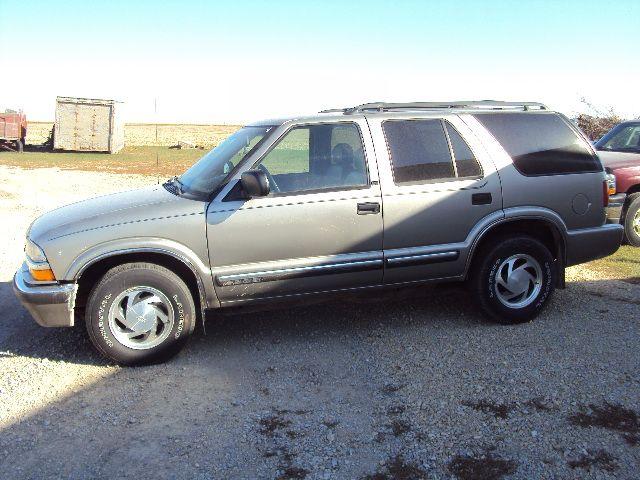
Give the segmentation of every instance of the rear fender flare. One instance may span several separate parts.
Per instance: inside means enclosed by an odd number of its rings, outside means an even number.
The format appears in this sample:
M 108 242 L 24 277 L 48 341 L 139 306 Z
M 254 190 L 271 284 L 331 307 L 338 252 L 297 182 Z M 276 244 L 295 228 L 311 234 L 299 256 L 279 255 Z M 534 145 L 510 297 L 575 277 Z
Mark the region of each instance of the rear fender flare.
M 495 228 L 506 224 L 521 220 L 531 220 L 542 221 L 549 225 L 555 233 L 556 240 L 559 240 L 559 244 L 560 252 L 551 252 L 558 255 L 563 267 L 566 261 L 566 248 L 567 230 L 566 225 L 560 216 L 552 210 L 541 207 L 513 207 L 504 210 L 504 216 L 488 225 L 485 225 L 475 237 L 470 247 L 466 262 L 465 271 L 465 278 L 468 275 L 475 252 L 480 241 Z

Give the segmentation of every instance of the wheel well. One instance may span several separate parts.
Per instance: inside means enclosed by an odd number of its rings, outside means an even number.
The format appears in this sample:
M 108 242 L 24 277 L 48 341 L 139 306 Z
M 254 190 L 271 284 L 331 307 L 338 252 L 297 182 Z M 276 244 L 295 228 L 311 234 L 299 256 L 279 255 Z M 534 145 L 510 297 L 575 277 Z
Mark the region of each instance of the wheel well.
M 81 274 L 77 280 L 78 285 L 78 289 L 76 297 L 76 308 L 83 311 L 91 291 L 94 286 L 107 271 L 116 266 L 127 263 L 138 262 L 147 262 L 157 264 L 169 269 L 180 277 L 187 285 L 192 295 L 196 308 L 196 312 L 201 316 L 202 299 L 196 274 L 192 271 L 190 267 L 182 261 L 170 255 L 160 253 L 148 252 L 134 252 L 116 255 L 104 258 L 92 264 L 85 270 Z
M 481 251 L 488 245 L 500 238 L 521 234 L 525 234 L 536 239 L 548 248 L 555 260 L 559 260 L 560 266 L 564 265 L 565 257 L 565 249 L 564 240 L 558 229 L 548 221 L 536 219 L 526 220 L 519 219 L 501 223 L 493 227 L 483 235 L 473 251 L 473 256 L 472 261 L 476 257 L 476 253 Z
M 640 193 L 640 184 L 635 184 L 637 185 L 634 185 L 628 189 L 627 190 L 627 195 L 631 195 L 635 193 Z

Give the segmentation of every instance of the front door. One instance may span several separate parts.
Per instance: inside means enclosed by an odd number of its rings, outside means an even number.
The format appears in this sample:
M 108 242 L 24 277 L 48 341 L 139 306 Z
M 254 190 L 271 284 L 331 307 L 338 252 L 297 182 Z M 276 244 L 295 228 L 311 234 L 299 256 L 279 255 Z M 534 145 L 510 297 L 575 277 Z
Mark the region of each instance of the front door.
M 317 123 L 280 127 L 283 132 L 269 149 L 245 167 L 263 169 L 269 179 L 271 192 L 268 196 L 246 200 L 228 200 L 236 182 L 231 182 L 209 206 L 207 214 L 207 231 L 213 279 L 219 299 L 223 305 L 237 304 L 254 300 L 377 285 L 381 284 L 383 268 L 381 197 L 374 152 L 366 122 L 361 118 L 349 122 Z

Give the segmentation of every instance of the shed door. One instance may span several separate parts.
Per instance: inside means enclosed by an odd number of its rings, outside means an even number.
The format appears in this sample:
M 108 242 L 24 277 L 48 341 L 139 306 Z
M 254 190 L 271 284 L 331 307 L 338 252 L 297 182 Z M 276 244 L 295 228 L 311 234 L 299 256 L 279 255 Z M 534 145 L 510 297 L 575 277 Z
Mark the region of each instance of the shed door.
M 80 151 L 109 151 L 109 132 L 111 107 L 103 105 L 79 104 L 65 104 L 61 106 L 63 111 L 62 113 L 64 121 L 60 122 L 60 132 L 61 137 L 69 140 L 63 147 Z

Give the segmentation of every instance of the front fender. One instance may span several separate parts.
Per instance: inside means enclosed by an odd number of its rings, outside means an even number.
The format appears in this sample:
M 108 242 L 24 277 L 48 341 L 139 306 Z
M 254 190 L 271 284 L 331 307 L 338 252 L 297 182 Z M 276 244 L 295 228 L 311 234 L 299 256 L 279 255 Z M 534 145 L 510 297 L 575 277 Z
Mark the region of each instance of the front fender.
M 95 245 L 82 252 L 68 266 L 62 278 L 69 281 L 76 281 L 88 267 L 103 259 L 120 255 L 139 253 L 157 253 L 170 256 L 183 262 L 195 274 L 202 299 L 205 300 L 207 308 L 212 308 L 219 305 L 213 286 L 211 271 L 208 265 L 208 258 L 206 262 L 188 247 L 176 241 L 161 238 L 144 237 L 140 238 L 127 238 L 112 240 Z

